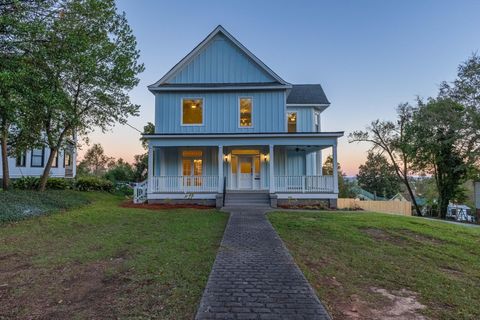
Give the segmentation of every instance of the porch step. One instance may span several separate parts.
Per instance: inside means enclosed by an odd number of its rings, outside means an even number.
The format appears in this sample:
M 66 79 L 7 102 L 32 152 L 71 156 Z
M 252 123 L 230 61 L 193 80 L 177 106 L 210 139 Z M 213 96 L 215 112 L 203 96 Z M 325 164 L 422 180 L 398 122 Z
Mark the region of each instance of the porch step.
M 227 192 L 225 196 L 225 207 L 245 207 L 270 206 L 270 198 L 268 193 L 262 192 L 239 192 L 241 193 L 233 192 Z

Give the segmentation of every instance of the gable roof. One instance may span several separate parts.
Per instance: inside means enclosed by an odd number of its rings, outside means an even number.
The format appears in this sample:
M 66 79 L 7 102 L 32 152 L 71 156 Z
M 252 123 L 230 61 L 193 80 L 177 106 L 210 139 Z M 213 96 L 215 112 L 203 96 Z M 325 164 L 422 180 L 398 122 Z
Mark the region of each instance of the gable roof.
M 267 74 L 272 77 L 273 82 L 264 83 L 267 86 L 279 86 L 287 88 L 291 88 L 291 85 L 279 76 L 265 64 L 246 48 L 220 25 L 219 25 L 201 42 L 188 54 L 181 60 L 159 80 L 155 83 L 147 87 L 149 90 L 153 91 L 162 87 L 163 86 L 173 87 L 173 84 L 168 82 L 170 80 L 178 73 L 193 59 L 201 52 L 203 48 L 207 47 L 216 36 L 221 34 L 229 40 L 242 52 L 249 58 L 262 70 Z M 192 86 L 196 86 L 199 84 L 192 84 Z M 243 86 L 239 82 L 238 86 Z M 185 86 L 187 84 L 181 84 Z
M 301 84 L 297 85 L 293 85 L 289 94 L 287 98 L 287 104 L 294 105 L 321 105 L 325 106 L 330 104 L 320 84 Z

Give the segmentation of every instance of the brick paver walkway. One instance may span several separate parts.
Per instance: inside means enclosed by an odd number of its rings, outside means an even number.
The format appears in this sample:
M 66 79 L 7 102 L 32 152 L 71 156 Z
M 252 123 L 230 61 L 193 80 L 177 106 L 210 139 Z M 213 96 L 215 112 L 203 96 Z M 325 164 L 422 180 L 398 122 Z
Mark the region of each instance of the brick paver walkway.
M 324 308 L 307 281 L 295 263 L 265 215 L 263 210 L 250 210 L 234 209 L 231 213 L 220 247 L 196 316 L 197 320 L 206 319 L 330 319 Z

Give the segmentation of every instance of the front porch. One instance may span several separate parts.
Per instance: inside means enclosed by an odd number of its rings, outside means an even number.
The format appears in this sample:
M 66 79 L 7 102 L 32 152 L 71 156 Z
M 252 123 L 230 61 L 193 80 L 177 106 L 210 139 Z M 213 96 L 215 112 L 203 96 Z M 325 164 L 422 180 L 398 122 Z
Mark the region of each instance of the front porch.
M 333 167 L 333 175 L 322 175 L 322 152 L 329 147 L 335 164 L 337 160 L 336 136 L 327 138 L 318 133 L 307 136 L 300 134 L 288 134 L 288 140 L 281 133 L 282 141 L 273 136 L 266 140 L 262 134 L 257 137 L 241 137 L 237 135 L 224 139 L 210 137 L 199 140 L 198 136 L 184 136 L 166 139 L 165 136 L 154 135 L 149 137 L 149 173 L 145 196 L 149 202 L 164 201 L 216 202 L 216 205 L 224 193 L 244 191 L 245 192 L 267 192 L 276 199 L 336 199 L 338 192 L 337 166 Z M 223 144 L 212 145 L 216 142 Z M 312 141 L 312 136 L 317 139 Z

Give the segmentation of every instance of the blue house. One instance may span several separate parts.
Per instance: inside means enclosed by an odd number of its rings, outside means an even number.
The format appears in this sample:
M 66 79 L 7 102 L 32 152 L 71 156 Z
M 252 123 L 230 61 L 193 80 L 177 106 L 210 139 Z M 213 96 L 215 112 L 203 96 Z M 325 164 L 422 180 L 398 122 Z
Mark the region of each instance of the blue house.
M 333 176 L 322 175 L 322 149 L 331 148 L 335 164 L 337 160 L 337 140 L 344 132 L 321 132 L 321 114 L 330 104 L 320 84 L 293 85 L 285 81 L 261 61 L 222 27 L 218 26 L 197 46 L 158 81 L 147 88 L 155 95 L 155 134 L 145 135 L 149 146 L 148 180 L 136 188 L 137 201 L 146 200 L 150 202 L 189 202 L 215 204 L 219 207 L 223 206 L 225 200 L 244 204 L 265 202 L 273 206 L 295 200 L 311 203 L 322 201 L 335 208 L 338 191 L 337 169 L 335 165 Z

